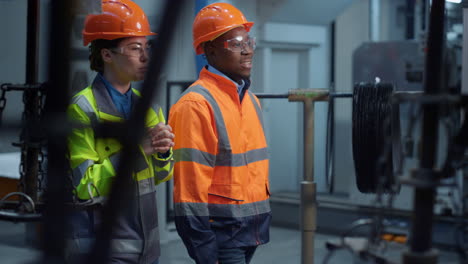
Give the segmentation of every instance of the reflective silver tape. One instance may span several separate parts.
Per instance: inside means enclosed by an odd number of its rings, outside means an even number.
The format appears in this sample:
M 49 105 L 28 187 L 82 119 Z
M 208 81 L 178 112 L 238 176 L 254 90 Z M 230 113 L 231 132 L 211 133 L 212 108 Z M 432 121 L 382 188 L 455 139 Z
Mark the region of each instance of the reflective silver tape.
M 141 196 L 153 192 L 155 192 L 154 179 L 152 178 L 146 178 L 148 179 L 144 179 L 137 182 L 138 186 L 138 194 Z
M 175 216 L 199 216 L 222 217 L 246 217 L 271 212 L 270 206 L 269 199 L 261 201 L 252 203 L 242 204 L 219 204 L 197 203 L 175 203 Z
M 142 252 L 143 248 L 143 241 L 141 240 L 120 239 L 111 239 L 111 252 L 120 253 L 129 253 L 138 254 Z
M 99 110 L 100 111 L 110 115 L 115 116 L 122 118 L 123 118 L 123 114 L 117 109 L 110 95 L 100 77 L 96 77 L 92 85 L 92 91 L 96 101 L 97 106 Z M 132 96 L 132 102 L 133 100 L 133 96 Z
M 200 150 L 187 148 L 175 150 L 174 157 L 176 161 L 190 161 L 211 167 L 218 166 L 230 166 L 235 167 L 244 166 L 250 163 L 263 160 L 268 159 L 268 152 L 267 148 L 256 149 L 243 153 L 233 154 L 232 151 L 225 123 L 222 113 L 219 106 L 216 101 L 208 90 L 200 85 L 196 85 L 189 88 L 184 94 L 194 92 L 203 96 L 211 106 L 215 117 L 216 127 L 218 135 L 218 155 L 214 155 Z M 254 95 L 249 91 L 250 98 L 256 110 L 258 118 L 263 126 L 263 119 L 260 106 L 256 101 Z
M 234 154 L 227 152 L 221 153 L 217 155 L 214 155 L 200 150 L 188 148 L 184 148 L 182 149 L 178 149 L 174 151 L 174 158 L 176 162 L 185 161 L 195 162 L 209 167 L 222 166 L 238 167 L 242 166 L 259 161 L 268 159 L 268 152 L 267 148 L 263 148 L 251 150 L 244 153 Z
M 121 239 L 111 239 L 110 244 L 110 251 L 117 253 L 127 253 L 138 254 L 142 252 L 143 248 L 143 241 L 139 240 Z M 91 249 L 94 244 L 95 240 L 94 238 L 79 238 L 77 239 L 71 239 L 67 240 L 67 248 L 68 254 L 85 254 L 89 253 Z
M 248 93 L 253 104 L 257 113 L 258 118 L 261 123 L 263 129 L 264 131 L 264 124 L 262 112 L 260 105 L 258 104 L 256 99 L 252 92 L 248 91 Z
M 113 167 L 116 172 L 118 168 L 118 162 L 120 161 L 121 153 L 116 153 L 112 155 L 109 158 L 110 161 L 113 166 Z
M 174 206 L 175 216 L 209 216 L 208 205 L 207 203 L 175 203 Z
M 73 169 L 72 173 L 73 177 L 73 184 L 75 187 L 79 185 L 81 180 L 85 175 L 87 170 L 90 166 L 94 165 L 94 161 L 92 160 L 86 160 L 83 162 L 74 169 Z
M 180 148 L 182 149 L 178 149 L 174 150 L 174 158 L 176 162 L 185 161 L 189 161 L 194 162 L 211 167 L 215 167 L 215 162 L 216 156 L 212 154 L 199 150 L 191 148 Z
M 72 101 L 72 104 L 76 104 L 82 110 L 83 110 L 88 117 L 90 119 L 91 123 L 97 122 L 97 120 L 98 120 L 95 112 L 88 99 L 83 95 L 77 95 L 79 96 L 75 96 Z
M 229 153 L 224 153 L 216 155 L 216 159 L 215 166 L 225 166 L 236 167 L 245 166 L 251 163 L 263 160 L 268 159 L 268 155 L 267 148 L 262 148 L 260 149 L 256 149 L 248 151 L 244 153 L 235 154 Z
M 199 94 L 203 96 L 208 102 L 211 106 L 213 110 L 213 113 L 215 117 L 216 126 L 218 135 L 218 152 L 231 151 L 231 147 L 226 127 L 222 113 L 218 104 L 209 91 L 205 88 L 199 85 L 197 85 L 189 88 L 188 92 L 194 92 Z

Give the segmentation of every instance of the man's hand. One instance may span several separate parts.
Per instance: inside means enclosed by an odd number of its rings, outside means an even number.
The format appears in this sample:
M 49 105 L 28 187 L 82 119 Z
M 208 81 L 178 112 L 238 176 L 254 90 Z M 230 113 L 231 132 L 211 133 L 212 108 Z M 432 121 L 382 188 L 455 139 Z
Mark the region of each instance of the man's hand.
M 148 129 L 147 134 L 147 138 L 144 142 L 143 145 L 145 152 L 145 154 L 149 155 L 158 152 L 163 154 L 170 150 L 170 148 L 174 146 L 173 140 L 175 136 L 172 132 L 172 127 L 161 122 L 154 127 Z

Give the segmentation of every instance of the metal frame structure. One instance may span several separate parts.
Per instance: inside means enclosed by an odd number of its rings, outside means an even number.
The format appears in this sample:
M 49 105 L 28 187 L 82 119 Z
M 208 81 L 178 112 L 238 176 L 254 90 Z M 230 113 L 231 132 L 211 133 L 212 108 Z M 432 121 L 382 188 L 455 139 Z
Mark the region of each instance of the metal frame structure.
M 68 171 L 66 156 L 66 139 L 68 126 L 57 126 L 56 124 L 67 124 L 65 113 L 68 102 L 63 98 L 69 98 L 68 89 L 70 77 L 70 61 L 71 47 L 70 30 L 74 13 L 75 1 L 51 0 L 51 8 L 49 44 L 49 79 L 43 124 L 47 132 L 48 161 L 48 176 L 44 212 L 44 248 L 43 263 L 63 263 L 67 216 L 66 202 L 71 200 L 71 193 L 66 191 L 66 175 Z M 105 223 L 97 236 L 96 243 L 88 258 L 88 263 L 105 263 L 109 253 L 110 239 L 116 217 L 132 196 L 132 189 L 128 189 L 133 163 L 133 158 L 144 132 L 143 127 L 146 110 L 150 105 L 152 99 L 161 95 L 161 86 L 154 90 L 165 63 L 170 40 L 176 26 L 183 1 L 179 0 L 166 1 L 163 18 L 159 28 L 159 39 L 153 47 L 152 58 L 149 65 L 148 73 L 142 87 L 142 97 L 127 123 L 122 124 L 103 124 L 96 128 L 101 135 L 112 136 L 121 139 L 123 147 L 123 154 L 118 166 L 116 178 L 103 214 Z M 434 170 L 435 156 L 437 145 L 438 104 L 424 104 L 423 111 L 422 148 L 420 160 L 420 169 L 415 175 L 416 179 L 430 184 L 415 185 L 415 195 L 410 247 L 410 251 L 403 253 L 403 264 L 437 263 L 437 252 L 432 249 L 432 226 L 435 191 L 439 175 Z M 316 194 L 313 170 L 313 136 L 314 102 L 328 100 L 332 97 L 326 90 L 309 89 L 311 90 L 293 90 L 287 95 L 258 95 L 259 98 L 287 98 L 291 101 L 304 102 L 304 178 L 301 183 L 302 263 L 313 263 L 313 252 L 316 223 Z M 441 92 L 439 85 L 441 76 L 440 69 L 442 59 L 444 16 L 444 0 L 433 0 L 431 10 L 425 80 L 425 96 L 438 96 Z M 28 0 L 28 38 L 26 83 L 33 84 L 37 83 L 37 50 L 39 6 L 39 0 Z M 31 173 L 26 175 L 26 182 L 35 181 L 27 185 L 27 192 L 34 192 L 37 178 L 33 170 L 37 167 L 38 153 L 33 148 L 26 156 L 31 163 L 26 164 Z M 29 103 L 26 107 L 37 108 L 40 101 L 36 90 L 24 91 Z M 38 117 L 35 113 L 26 118 L 26 124 L 34 124 Z M 336 97 L 349 97 L 349 95 L 336 95 Z M 16 220 L 27 220 L 25 216 Z
M 38 185 L 39 171 L 42 171 L 42 164 L 38 161 L 43 160 L 42 151 L 43 143 L 40 137 L 38 130 L 39 119 L 41 114 L 39 110 L 42 104 L 42 94 L 44 90 L 44 85 L 38 83 L 38 64 L 39 56 L 38 52 L 39 32 L 39 0 L 28 0 L 27 11 L 27 35 L 26 58 L 26 69 L 25 84 L 1 84 L 2 97 L 0 100 L 0 120 L 2 111 L 6 103 L 5 94 L 9 91 L 22 91 L 24 104 L 23 121 L 20 138 L 20 143 L 13 144 L 21 149 L 21 161 L 20 171 L 21 177 L 20 181 L 21 197 L 28 199 L 28 205 L 21 200 L 14 204 L 21 213 L 5 212 L 0 212 L 0 219 L 12 221 L 36 221 L 41 219 L 41 215 L 34 212 L 35 204 L 39 202 L 38 191 Z M 4 206 L 5 202 L 1 204 Z
M 66 188 L 66 181 L 64 175 L 67 175 L 66 144 L 66 140 L 67 130 L 56 126 L 55 124 L 63 124 L 66 119 L 65 112 L 68 105 L 68 87 L 70 75 L 70 55 L 71 40 L 69 34 L 72 23 L 73 14 L 72 11 L 74 1 L 65 1 L 55 0 L 51 2 L 51 13 L 50 22 L 51 28 L 49 38 L 49 63 L 48 67 L 49 81 L 48 94 L 45 104 L 45 109 L 44 123 L 47 129 L 48 167 L 48 177 L 45 202 L 44 215 L 44 232 L 43 236 L 44 242 L 43 257 L 42 259 L 43 263 L 62 263 L 64 260 L 64 251 L 67 215 L 65 203 L 67 196 L 71 198 L 71 193 L 67 193 Z
M 304 141 L 304 170 L 303 181 L 301 181 L 300 197 L 301 241 L 301 263 L 306 264 L 314 264 L 314 240 L 317 225 L 316 221 L 317 217 L 317 196 L 316 183 L 314 177 L 314 118 L 315 114 L 314 110 L 315 102 L 333 100 L 333 98 L 348 97 L 352 97 L 351 93 L 331 93 L 326 89 L 294 89 L 285 94 L 255 94 L 259 99 L 277 99 L 286 98 L 291 102 L 303 102 L 304 124 L 304 129 L 303 133 Z
M 321 90 L 315 89 L 303 90 L 300 89 L 296 90 L 292 90 L 287 101 L 296 102 L 298 101 L 303 103 L 304 110 L 304 178 L 301 184 L 301 221 L 302 241 L 301 260 L 303 264 L 314 264 L 314 239 L 316 228 L 317 203 L 316 200 L 316 185 L 314 177 L 314 112 L 315 102 L 328 100 L 328 90 Z
M 47 137 L 48 161 L 48 177 L 43 214 L 19 214 L 4 212 L 0 215 L 0 219 L 14 221 L 34 221 L 43 220 L 44 227 L 42 237 L 44 247 L 42 263 L 63 263 L 65 259 L 64 251 L 65 237 L 67 230 L 68 204 L 72 199 L 72 193 L 65 188 L 68 169 L 66 157 L 66 139 L 70 125 L 65 113 L 68 103 L 65 98 L 70 98 L 68 92 L 70 76 L 71 41 L 70 30 L 77 5 L 76 1 L 50 0 L 51 14 L 49 22 L 51 28 L 49 37 L 48 94 L 46 100 L 40 128 L 45 129 Z M 181 0 L 173 0 L 166 3 L 163 20 L 159 25 L 159 40 L 153 47 L 153 54 L 147 71 L 152 73 L 147 75 L 142 87 L 142 98 L 135 107 L 130 120 L 122 125 L 103 124 L 95 128 L 100 136 L 118 137 L 121 141 L 123 146 L 123 153 L 117 169 L 117 174 L 108 202 L 104 208 L 104 224 L 98 233 L 96 243 L 88 257 L 88 263 L 105 263 L 109 254 L 110 238 L 116 217 L 132 196 L 133 189 L 129 189 L 127 182 L 132 179 L 129 175 L 132 170 L 134 153 L 138 151 L 137 147 L 144 133 L 144 119 L 146 111 L 154 98 L 161 95 L 161 88 L 155 89 L 159 77 L 162 71 L 171 37 L 177 23 L 182 4 Z M 37 82 L 39 9 L 39 0 L 28 0 L 27 66 L 26 81 L 28 85 L 24 85 L 25 106 L 26 118 L 23 130 L 39 124 L 39 108 L 40 101 L 38 89 L 26 89 Z M 25 158 L 29 161 L 25 166 L 27 171 L 25 178 L 27 183 L 26 190 L 35 199 L 37 192 L 38 148 L 29 149 Z

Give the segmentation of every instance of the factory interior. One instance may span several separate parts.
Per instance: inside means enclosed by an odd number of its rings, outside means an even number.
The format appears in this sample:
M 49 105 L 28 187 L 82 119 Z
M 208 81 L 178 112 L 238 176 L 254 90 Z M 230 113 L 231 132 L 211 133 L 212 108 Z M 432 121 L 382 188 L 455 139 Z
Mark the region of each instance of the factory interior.
M 167 121 L 173 106 L 196 79 L 206 63 L 206 55 L 196 55 L 193 47 L 192 28 L 196 14 L 205 6 L 219 2 L 231 4 L 241 11 L 249 21 L 255 22 L 249 33 L 256 41 L 249 91 L 256 95 L 261 105 L 263 129 L 268 147 L 269 171 L 269 201 L 272 216 L 269 242 L 258 247 L 250 263 L 261 264 L 363 263 L 442 264 L 468 263 L 468 81 L 468 25 L 468 1 L 462 0 L 165 0 L 133 0 L 146 14 L 151 30 L 159 35 L 148 37 L 152 42 L 147 73 L 142 81 L 132 82 L 132 86 L 141 92 L 140 106 L 148 108 L 151 102 L 160 106 Z M 0 21 L 5 22 L 0 61 L 0 263 L 66 263 L 66 237 L 71 211 L 87 210 L 98 205 L 112 215 L 117 214 L 118 196 L 94 197 L 85 201 L 75 197 L 67 152 L 67 136 L 72 126 L 65 115 L 72 96 L 89 85 L 97 74 L 90 69 L 88 48 L 83 45 L 82 29 L 88 14 L 101 14 L 101 0 L 0 0 Z M 177 231 L 173 179 L 156 185 L 157 216 L 160 248 L 159 264 L 185 264 L 194 263 Z M 130 146 L 141 141 L 139 128 L 132 128 L 140 119 L 122 123 L 122 146 Z M 121 175 L 128 166 L 122 161 L 110 193 L 126 192 Z M 105 245 L 110 235 L 103 231 L 95 247 Z M 99 131 L 112 137 L 112 127 L 103 125 Z M 108 251 L 95 249 L 94 253 L 104 260 Z M 98 263 L 90 256 L 85 263 Z

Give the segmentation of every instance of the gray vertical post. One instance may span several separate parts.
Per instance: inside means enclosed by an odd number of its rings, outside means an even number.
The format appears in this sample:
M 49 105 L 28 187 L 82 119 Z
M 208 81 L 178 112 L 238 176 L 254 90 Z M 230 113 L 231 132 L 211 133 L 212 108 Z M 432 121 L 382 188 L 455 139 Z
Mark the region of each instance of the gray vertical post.
M 379 41 L 380 37 L 379 33 L 380 31 L 380 0 L 369 0 L 369 40 L 373 42 L 375 42 Z
M 414 39 L 415 37 L 415 26 L 414 28 L 415 22 L 415 6 L 416 4 L 414 0 L 406 0 L 406 22 L 405 35 L 405 39 Z
M 464 0 L 462 3 L 463 9 L 463 37 L 462 56 L 462 94 L 468 92 L 468 39 L 468 1 Z
M 301 231 L 302 235 L 301 244 L 301 264 L 314 264 L 314 239 L 316 228 L 317 205 L 316 200 L 316 184 L 314 181 L 314 105 L 315 101 L 324 100 L 328 98 L 328 90 L 310 89 L 299 89 L 295 90 L 290 90 L 288 100 L 291 101 L 301 101 L 304 105 L 304 177 L 301 183 Z
M 468 94 L 468 1 L 464 0 L 462 3 L 463 11 L 463 34 L 462 57 L 462 88 L 461 94 Z M 468 168 L 463 170 L 462 184 L 463 192 L 464 194 L 468 193 L 468 181 L 465 179 L 468 179 Z M 465 213 L 467 206 L 465 205 L 461 213 Z
M 314 238 L 316 227 L 316 215 L 317 211 L 316 200 L 316 184 L 314 181 L 314 103 L 309 99 L 303 102 L 304 108 L 304 179 L 301 183 L 301 217 L 302 239 L 302 264 L 313 264 L 314 252 Z
M 28 3 L 27 28 L 26 75 L 26 84 L 36 84 L 38 80 L 37 76 L 38 70 L 38 53 L 39 13 L 39 0 L 29 0 Z M 37 191 L 38 169 L 39 166 L 38 161 L 39 148 L 26 145 L 21 147 L 26 152 L 24 157 L 26 161 L 24 170 L 25 174 L 23 179 L 25 184 L 23 191 L 32 198 L 34 202 L 37 202 Z M 24 118 L 26 123 L 37 121 L 39 117 L 39 92 L 35 89 L 29 89 L 24 91 L 25 109 L 25 114 Z M 21 136 L 25 144 L 30 144 L 33 137 L 31 127 L 31 126 L 26 125 Z
M 40 146 L 33 147 L 30 145 L 35 137 L 32 134 L 32 130 L 33 124 L 39 120 L 39 90 L 31 88 L 23 91 L 24 109 L 24 119 L 25 125 L 22 130 L 20 138 L 24 145 L 21 146 L 21 158 L 24 165 L 20 170 L 25 174 L 20 176 L 25 178 L 19 179 L 23 185 L 22 191 L 30 197 L 35 203 L 38 202 L 38 192 L 39 152 Z M 27 37 L 26 60 L 26 77 L 25 81 L 27 85 L 37 84 L 38 80 L 38 56 L 39 26 L 40 9 L 39 6 L 39 0 L 28 0 L 27 13 Z M 33 245 L 38 242 L 37 235 L 37 223 L 26 223 L 26 243 Z
M 71 42 L 70 29 L 72 24 L 74 0 L 63 1 L 61 0 L 50 0 L 51 14 L 49 20 L 50 30 L 49 32 L 48 91 L 45 103 L 45 129 L 47 129 L 48 160 L 46 198 L 46 202 L 44 210 L 43 249 L 43 258 L 41 263 L 64 263 L 65 254 L 64 250 L 65 240 L 65 235 L 67 228 L 67 209 L 65 205 L 65 201 L 71 201 L 71 192 L 67 192 L 66 187 L 66 177 L 68 169 L 68 162 L 66 158 L 66 139 L 68 126 L 65 123 L 65 114 L 69 99 L 68 90 L 70 71 L 70 52 Z

